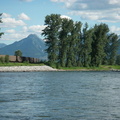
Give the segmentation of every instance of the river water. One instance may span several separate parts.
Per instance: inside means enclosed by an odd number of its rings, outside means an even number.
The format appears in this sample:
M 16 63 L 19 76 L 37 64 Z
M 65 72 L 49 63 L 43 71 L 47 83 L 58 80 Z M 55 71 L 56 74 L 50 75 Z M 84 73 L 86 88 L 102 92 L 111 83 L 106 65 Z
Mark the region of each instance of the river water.
M 1 72 L 0 75 L 0 120 L 120 120 L 120 72 Z

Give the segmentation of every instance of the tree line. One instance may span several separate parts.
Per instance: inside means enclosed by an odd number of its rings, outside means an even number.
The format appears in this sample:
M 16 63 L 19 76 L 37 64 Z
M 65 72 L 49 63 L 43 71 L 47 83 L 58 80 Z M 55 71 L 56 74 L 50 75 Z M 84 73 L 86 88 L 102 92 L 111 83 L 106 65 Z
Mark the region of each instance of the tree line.
M 87 24 L 86 22 L 84 26 L 83 23 L 79 21 L 74 22 L 72 19 L 62 18 L 61 19 L 61 15 L 57 14 L 50 14 L 52 15 L 47 15 L 45 18 L 45 24 L 46 26 L 42 33 L 46 40 L 46 43 L 47 47 L 46 51 L 48 54 L 49 65 L 56 65 L 63 67 L 74 67 L 72 66 L 88 67 L 93 66 L 98 67 L 102 64 L 112 65 L 116 64 L 117 52 L 119 45 L 119 40 L 120 42 L 118 35 L 114 33 L 110 33 L 110 31 L 108 25 L 103 23 L 99 24 L 95 24 L 93 28 L 89 28 L 88 22 Z

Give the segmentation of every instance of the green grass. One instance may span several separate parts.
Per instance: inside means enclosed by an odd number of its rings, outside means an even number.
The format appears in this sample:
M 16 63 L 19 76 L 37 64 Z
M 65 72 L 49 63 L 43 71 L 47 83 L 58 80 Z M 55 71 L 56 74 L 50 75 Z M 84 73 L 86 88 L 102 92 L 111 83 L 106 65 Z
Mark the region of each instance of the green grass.
M 116 69 L 120 70 L 120 65 L 105 65 L 101 67 L 104 67 L 102 68 L 111 69 Z
M 70 71 L 74 71 L 72 70 L 77 71 L 81 71 L 79 70 L 83 71 L 81 70 L 87 70 L 87 71 L 91 70 L 96 71 L 106 71 L 116 69 L 116 70 L 120 70 L 120 66 L 118 65 L 113 65 L 115 66 L 109 65 L 102 65 L 99 67 L 60 67 L 59 69 Z
M 102 65 L 99 67 L 59 67 L 59 69 L 69 71 L 83 71 L 81 70 L 86 71 L 107 71 L 115 69 L 116 70 L 120 70 L 120 65 Z M 0 66 L 42 66 L 46 64 L 44 63 L 26 63 L 28 62 L 22 63 L 14 63 L 8 62 L 10 63 L 0 63 Z M 56 68 L 56 66 L 51 66 L 54 68 Z
M 0 66 L 41 66 L 46 64 L 43 63 L 12 63 L 8 62 L 10 63 L 0 63 Z

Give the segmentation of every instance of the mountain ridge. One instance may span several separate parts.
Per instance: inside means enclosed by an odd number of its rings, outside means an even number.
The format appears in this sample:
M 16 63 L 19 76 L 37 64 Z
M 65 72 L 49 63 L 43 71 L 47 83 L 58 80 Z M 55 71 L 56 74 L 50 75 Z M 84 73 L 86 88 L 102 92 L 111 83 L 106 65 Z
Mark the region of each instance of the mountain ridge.
M 0 48 L 2 48 L 6 46 L 6 44 L 4 43 L 0 43 Z
M 0 48 L 0 54 L 9 55 L 14 55 L 15 51 L 17 50 L 21 50 L 23 56 L 28 57 L 32 57 L 41 59 L 45 59 L 47 58 L 47 54 L 45 53 L 46 45 L 45 47 L 45 42 L 41 39 L 35 34 L 31 34 L 27 37 L 22 39 L 23 40 L 17 41 L 15 42 L 2 48 Z

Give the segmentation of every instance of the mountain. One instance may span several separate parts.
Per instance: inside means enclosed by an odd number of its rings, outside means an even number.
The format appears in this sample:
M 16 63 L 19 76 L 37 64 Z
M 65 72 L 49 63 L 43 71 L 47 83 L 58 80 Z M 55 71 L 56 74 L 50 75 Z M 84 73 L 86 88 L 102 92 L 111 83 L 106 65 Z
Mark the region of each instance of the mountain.
M 17 50 L 21 50 L 22 54 L 22 56 L 29 57 L 31 57 L 43 59 L 47 58 L 47 54 L 45 53 L 46 45 L 45 47 L 45 42 L 36 35 L 34 34 L 30 34 L 28 37 L 23 39 L 19 41 L 17 41 L 12 44 L 8 45 L 3 48 L 0 48 L 0 54 L 7 55 L 14 55 L 15 51 Z
M 0 48 L 2 48 L 6 46 L 6 44 L 2 43 L 0 43 Z

